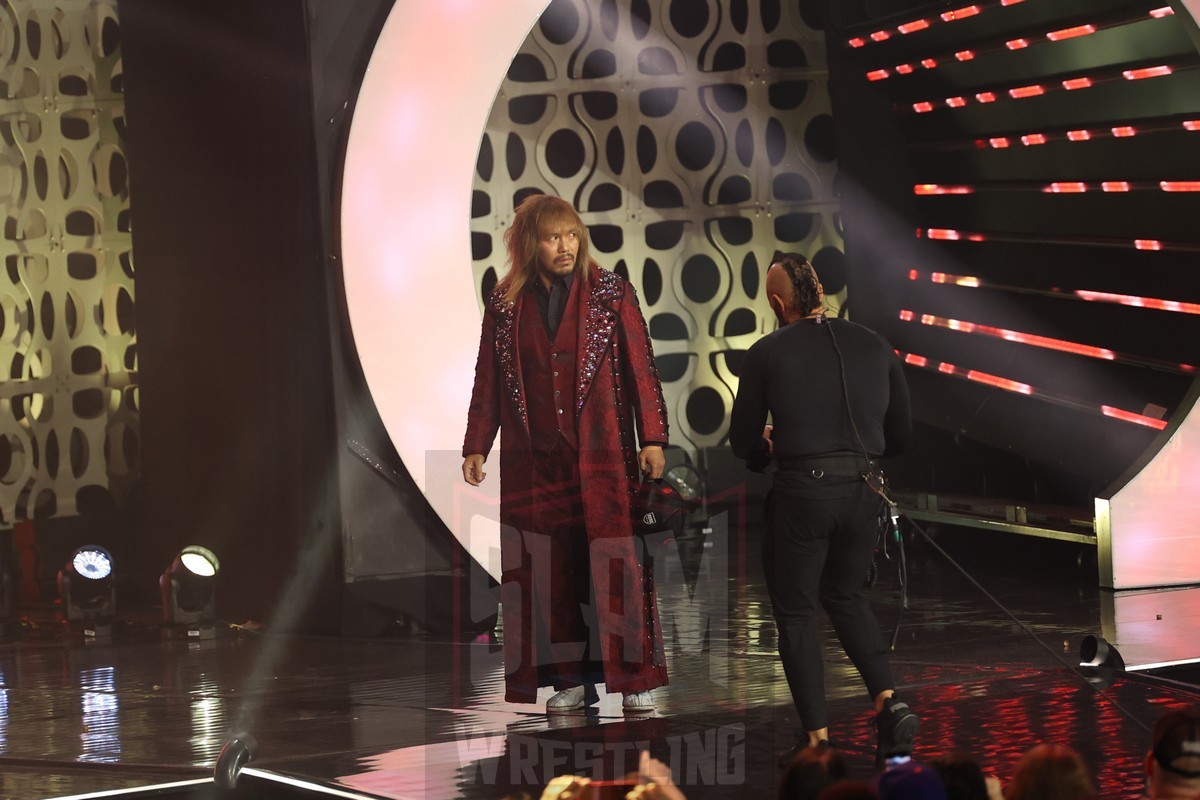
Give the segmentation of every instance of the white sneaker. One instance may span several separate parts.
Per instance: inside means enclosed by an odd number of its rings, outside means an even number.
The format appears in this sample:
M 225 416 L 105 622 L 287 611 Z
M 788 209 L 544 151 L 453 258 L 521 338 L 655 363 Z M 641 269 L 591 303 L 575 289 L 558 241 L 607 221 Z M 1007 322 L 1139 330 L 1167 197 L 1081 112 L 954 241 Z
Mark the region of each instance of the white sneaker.
M 654 711 L 655 707 L 655 702 L 652 690 L 648 690 L 640 692 L 624 694 L 622 704 L 624 711 L 633 713 Z
M 547 713 L 559 713 L 575 711 L 583 708 L 585 704 L 585 696 L 586 686 L 576 686 L 559 691 L 548 700 L 546 708 Z

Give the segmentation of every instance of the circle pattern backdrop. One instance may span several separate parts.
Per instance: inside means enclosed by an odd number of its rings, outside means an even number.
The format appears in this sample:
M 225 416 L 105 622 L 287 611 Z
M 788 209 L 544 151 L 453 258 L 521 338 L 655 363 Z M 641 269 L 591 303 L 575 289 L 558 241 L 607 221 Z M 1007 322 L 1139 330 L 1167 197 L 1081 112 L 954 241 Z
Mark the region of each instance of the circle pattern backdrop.
M 15 0 L 0 6 L 0 211 L 4 225 L 0 282 L 0 365 L 6 376 L 0 384 L 0 527 L 10 527 L 16 520 L 76 513 L 92 499 L 100 508 L 126 497 L 138 475 L 137 358 L 127 172 L 123 141 L 124 109 L 116 0 Z
M 492 109 L 480 147 L 472 206 L 471 236 L 474 276 L 481 305 L 507 268 L 502 237 L 517 204 L 531 192 L 552 192 L 576 204 L 591 233 L 596 260 L 630 279 L 639 292 L 652 337 L 672 423 L 672 442 L 691 451 L 724 443 L 743 352 L 776 323 L 760 286 L 775 250 L 803 252 L 814 262 L 836 311 L 845 301 L 843 243 L 834 188 L 836 168 L 822 33 L 806 25 L 800 4 L 767 0 L 553 0 L 513 60 Z

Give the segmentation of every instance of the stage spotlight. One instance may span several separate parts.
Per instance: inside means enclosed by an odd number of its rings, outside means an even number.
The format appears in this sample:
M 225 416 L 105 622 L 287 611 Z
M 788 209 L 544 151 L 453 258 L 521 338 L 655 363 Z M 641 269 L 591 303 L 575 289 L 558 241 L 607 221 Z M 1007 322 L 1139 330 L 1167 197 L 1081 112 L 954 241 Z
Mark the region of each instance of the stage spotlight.
M 189 638 L 211 638 L 216 633 L 211 623 L 216 619 L 216 581 L 220 566 L 218 558 L 211 550 L 197 545 L 190 545 L 182 549 L 160 577 L 164 617 L 166 623 L 180 630 L 181 634 Z
M 1080 647 L 1080 666 L 1124 670 L 1125 666 L 1123 659 L 1115 647 L 1101 637 L 1093 635 L 1087 635 L 1082 641 Z
M 83 635 L 90 638 L 111 636 L 111 622 L 115 614 L 116 598 L 112 556 L 105 548 L 94 545 L 87 545 L 77 549 L 58 575 L 58 579 L 62 611 L 69 622 L 81 622 Z

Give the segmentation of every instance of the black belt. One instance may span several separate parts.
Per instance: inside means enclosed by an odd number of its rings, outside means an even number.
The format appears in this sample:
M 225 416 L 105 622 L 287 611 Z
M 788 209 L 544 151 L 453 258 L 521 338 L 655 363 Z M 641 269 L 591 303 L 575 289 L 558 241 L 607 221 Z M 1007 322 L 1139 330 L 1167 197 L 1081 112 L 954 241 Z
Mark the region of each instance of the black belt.
M 798 471 L 810 473 L 814 477 L 860 477 L 870 472 L 877 471 L 879 466 L 876 460 L 853 454 L 831 454 L 790 459 L 780 459 L 780 469 L 788 471 Z

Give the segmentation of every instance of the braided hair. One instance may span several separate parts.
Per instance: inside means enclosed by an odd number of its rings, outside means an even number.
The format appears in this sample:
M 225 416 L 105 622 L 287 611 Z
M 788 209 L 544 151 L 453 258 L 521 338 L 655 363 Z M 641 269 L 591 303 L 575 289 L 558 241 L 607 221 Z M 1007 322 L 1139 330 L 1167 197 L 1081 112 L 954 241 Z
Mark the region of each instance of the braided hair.
M 804 255 L 797 253 L 777 253 L 772 262 L 780 265 L 788 276 L 793 287 L 792 310 L 802 316 L 807 316 L 822 304 L 820 282 L 814 268 Z

